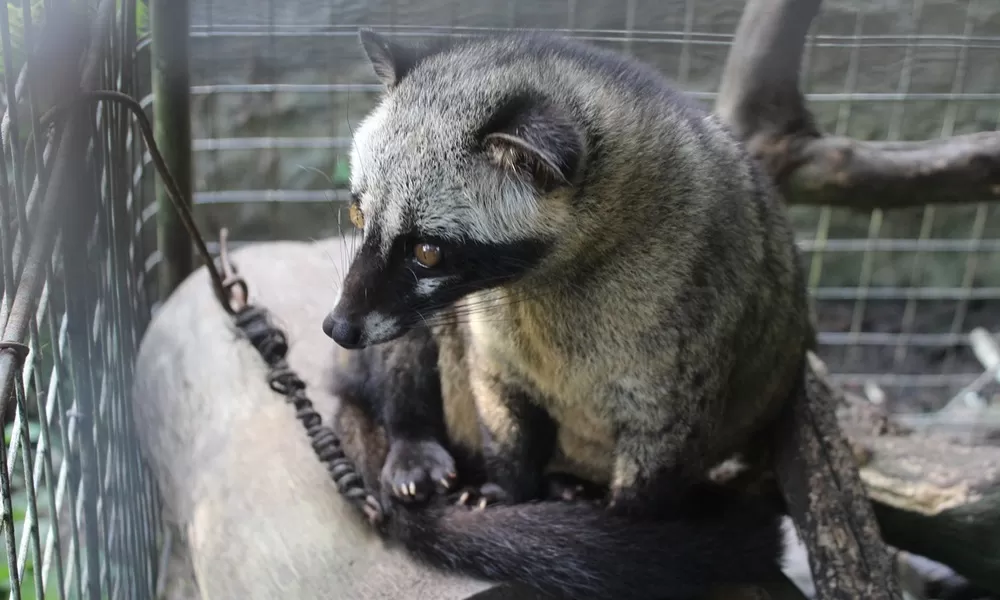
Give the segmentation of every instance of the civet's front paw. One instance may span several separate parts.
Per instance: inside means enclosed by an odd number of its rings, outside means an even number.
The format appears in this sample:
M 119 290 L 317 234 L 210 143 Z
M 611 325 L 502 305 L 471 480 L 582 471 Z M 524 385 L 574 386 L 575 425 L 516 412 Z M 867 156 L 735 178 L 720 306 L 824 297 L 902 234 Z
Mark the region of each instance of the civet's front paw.
M 447 493 L 451 488 L 457 476 L 455 464 L 451 455 L 438 442 L 431 440 L 398 440 L 393 442 L 381 473 L 381 479 L 383 490 L 391 493 L 392 497 L 406 503 L 426 502 L 435 493 Z

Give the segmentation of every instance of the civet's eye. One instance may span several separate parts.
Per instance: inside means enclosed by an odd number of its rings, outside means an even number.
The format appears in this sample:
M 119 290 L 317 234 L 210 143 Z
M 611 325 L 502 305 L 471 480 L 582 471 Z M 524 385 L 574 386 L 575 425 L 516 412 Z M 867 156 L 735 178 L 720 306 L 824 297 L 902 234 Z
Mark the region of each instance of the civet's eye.
M 426 268 L 432 268 L 440 263 L 442 256 L 441 248 L 435 245 L 427 243 L 418 243 L 414 249 L 414 257 L 419 264 Z
M 357 200 L 353 199 L 349 207 L 349 218 L 352 224 L 358 229 L 364 229 L 364 216 L 358 204 Z

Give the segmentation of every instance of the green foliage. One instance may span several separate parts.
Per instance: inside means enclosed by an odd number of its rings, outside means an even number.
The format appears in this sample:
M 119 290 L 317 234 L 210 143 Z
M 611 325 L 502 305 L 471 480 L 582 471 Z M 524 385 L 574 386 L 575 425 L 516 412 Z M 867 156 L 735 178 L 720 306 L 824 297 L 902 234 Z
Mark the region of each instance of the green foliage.
M 36 588 L 34 582 L 34 568 L 33 561 L 29 558 L 25 564 L 25 570 L 20 590 L 22 600 L 34 600 L 42 598 L 46 600 L 54 599 L 59 597 L 56 580 L 52 576 L 47 582 L 47 588 L 44 595 L 40 594 Z M 10 581 L 10 570 L 5 558 L 0 564 L 0 593 L 6 596 L 10 594 L 11 590 Z
M 135 13 L 136 35 L 141 37 L 149 32 L 149 11 L 148 0 L 135 0 Z M 122 0 L 116 0 L 116 6 L 120 15 L 122 8 Z
M 137 35 L 141 37 L 145 35 L 149 32 L 149 15 L 148 0 L 140 0 L 136 2 L 136 21 Z
M 19 459 L 11 476 L 12 508 L 12 515 L 15 531 L 19 533 L 17 547 L 20 551 L 20 540 L 29 533 L 24 527 L 29 504 L 26 490 L 23 484 L 23 474 L 20 469 L 21 463 Z M 30 544 L 25 569 L 21 582 L 21 599 L 28 600 L 58 598 L 57 582 L 55 578 L 55 571 L 51 570 L 49 574 L 48 588 L 44 596 L 35 588 L 34 579 L 35 565 L 30 554 Z M 38 503 L 36 511 L 37 525 L 41 544 L 44 546 L 46 536 L 52 524 L 45 499 L 46 490 L 43 485 L 35 490 Z M 7 596 L 11 590 L 11 575 L 6 553 L 0 561 L 0 594 Z M 41 425 L 37 420 L 30 420 L 28 425 L 30 444 L 33 448 L 37 446 Z M 13 423 L 8 423 L 4 429 L 4 444 L 9 448 L 13 431 Z M 36 460 L 41 458 L 36 455 Z
M 345 161 L 338 161 L 332 176 L 332 183 L 335 185 L 345 185 L 350 183 L 350 169 L 349 164 Z
M 10 31 L 11 55 L 10 59 L 15 72 L 19 71 L 24 60 L 25 51 L 24 44 L 24 29 L 23 8 L 20 2 L 6 2 Z M 44 0 L 30 0 L 30 7 L 31 21 L 34 31 L 42 21 L 44 10 Z M 3 74 L 6 60 L 0 60 L 0 74 Z M 4 52 L 0 47 L 0 58 Z

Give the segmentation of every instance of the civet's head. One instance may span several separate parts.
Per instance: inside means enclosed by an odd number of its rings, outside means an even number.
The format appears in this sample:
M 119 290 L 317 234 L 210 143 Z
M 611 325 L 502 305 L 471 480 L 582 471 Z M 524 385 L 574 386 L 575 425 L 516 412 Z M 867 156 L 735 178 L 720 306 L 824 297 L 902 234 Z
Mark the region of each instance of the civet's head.
M 570 101 L 541 91 L 547 58 L 515 39 L 475 40 L 421 51 L 368 31 L 361 32 L 362 45 L 385 91 L 377 107 L 356 127 L 351 152 L 351 220 L 363 238 L 342 285 L 339 301 L 323 323 L 324 332 L 344 348 L 359 348 L 391 340 L 468 294 L 508 284 L 524 277 L 545 260 L 568 225 L 570 205 L 585 156 L 585 137 Z

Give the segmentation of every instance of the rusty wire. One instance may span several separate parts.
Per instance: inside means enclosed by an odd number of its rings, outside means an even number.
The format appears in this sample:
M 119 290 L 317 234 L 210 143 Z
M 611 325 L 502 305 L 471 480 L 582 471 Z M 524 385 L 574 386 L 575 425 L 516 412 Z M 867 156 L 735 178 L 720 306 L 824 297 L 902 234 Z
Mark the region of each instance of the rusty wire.
M 227 252 L 221 253 L 222 273 L 207 248 L 204 238 L 199 231 L 189 208 L 155 141 L 152 125 L 138 101 L 124 93 L 110 90 L 81 91 L 78 97 L 69 102 L 50 109 L 41 119 L 42 125 L 51 125 L 68 111 L 81 105 L 105 101 L 116 103 L 128 110 L 135 119 L 151 156 L 154 166 L 164 185 L 168 196 L 204 263 L 210 277 L 214 293 L 220 304 L 228 314 L 233 315 L 248 302 L 248 290 L 245 280 L 238 275 L 236 267 L 229 261 Z M 227 234 L 226 228 L 220 232 L 220 243 L 224 247 Z
M 105 101 L 117 103 L 129 110 L 136 119 L 157 171 L 164 183 L 171 201 L 203 259 L 210 276 L 213 291 L 219 303 L 269 366 L 268 383 L 273 390 L 283 395 L 294 408 L 318 459 L 327 469 L 339 491 L 349 503 L 368 518 L 377 531 L 383 531 L 386 515 L 383 505 L 366 486 L 356 467 L 343 450 L 339 437 L 330 427 L 324 424 L 305 392 L 306 383 L 288 366 L 285 355 L 288 347 L 285 333 L 275 326 L 267 309 L 250 304 L 247 282 L 240 276 L 228 253 L 228 229 L 222 228 L 220 232 L 220 266 L 216 265 L 195 223 L 189 208 L 183 201 L 179 188 L 155 142 L 152 127 L 138 102 L 125 94 L 116 91 L 98 90 L 84 93 L 70 103 L 53 109 L 42 118 L 43 123 L 52 123 L 64 112 L 83 103 Z

